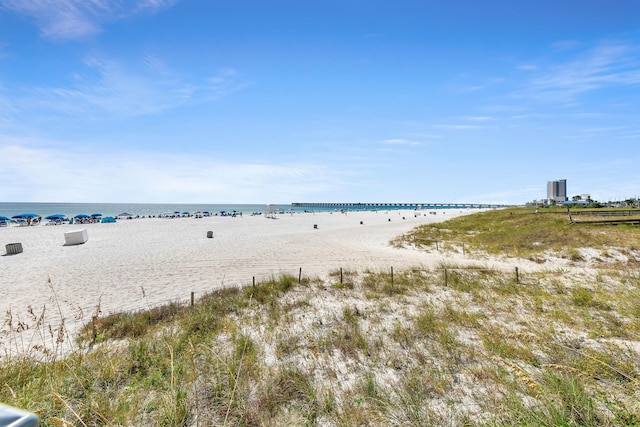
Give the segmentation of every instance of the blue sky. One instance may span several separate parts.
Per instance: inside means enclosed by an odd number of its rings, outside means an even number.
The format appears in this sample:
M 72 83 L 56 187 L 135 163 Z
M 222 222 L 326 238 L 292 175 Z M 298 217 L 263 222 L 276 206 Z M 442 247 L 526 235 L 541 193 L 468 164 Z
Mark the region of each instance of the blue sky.
M 310 0 L 0 0 L 0 201 L 212 203 L 371 202 L 521 203 L 546 197 L 546 181 L 566 178 L 569 196 L 585 193 L 602 202 L 640 195 L 640 2 L 633 0 L 448 1 Z

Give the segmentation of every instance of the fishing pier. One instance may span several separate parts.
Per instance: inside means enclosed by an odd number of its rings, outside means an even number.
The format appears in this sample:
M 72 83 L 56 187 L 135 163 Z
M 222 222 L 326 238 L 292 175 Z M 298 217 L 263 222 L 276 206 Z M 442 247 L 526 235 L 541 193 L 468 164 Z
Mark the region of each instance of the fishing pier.
M 313 209 L 326 210 L 334 209 L 339 210 L 392 210 L 405 209 L 422 210 L 445 209 L 480 209 L 503 208 L 509 205 L 491 204 L 478 204 L 456 203 L 301 203 L 292 203 L 292 207 L 297 208 L 315 210 Z

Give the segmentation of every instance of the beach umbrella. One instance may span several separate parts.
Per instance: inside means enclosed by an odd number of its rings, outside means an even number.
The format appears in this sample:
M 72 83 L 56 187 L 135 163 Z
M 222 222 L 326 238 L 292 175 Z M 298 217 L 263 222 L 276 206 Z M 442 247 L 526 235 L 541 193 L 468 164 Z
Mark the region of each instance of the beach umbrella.
M 0 216 L 0 220 L 4 221 L 8 221 L 11 219 L 5 216 Z
M 16 219 L 25 218 L 32 218 L 40 216 L 38 214 L 30 213 L 23 213 L 25 214 L 21 214 L 13 216 L 12 218 Z
M 124 217 L 134 216 L 130 213 L 124 212 L 120 214 L 117 216 Z
M 90 215 L 92 216 L 91 217 L 95 218 L 104 216 L 100 213 L 94 213 Z
M 50 220 L 54 220 L 58 219 L 61 220 L 65 218 L 65 215 L 61 214 L 55 214 L 47 216 L 46 215 L 45 219 Z
M 86 214 L 79 214 L 74 217 L 75 218 L 87 218 L 90 216 Z

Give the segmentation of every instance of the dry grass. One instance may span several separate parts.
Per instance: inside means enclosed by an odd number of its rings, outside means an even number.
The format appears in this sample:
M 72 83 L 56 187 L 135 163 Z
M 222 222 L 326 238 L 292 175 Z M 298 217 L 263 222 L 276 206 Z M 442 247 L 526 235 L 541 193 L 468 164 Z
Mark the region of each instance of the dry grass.
M 569 224 L 566 209 L 556 208 L 542 209 L 539 214 L 535 214 L 535 208 L 515 208 L 487 212 L 455 218 L 445 222 L 421 226 L 412 232 L 398 238 L 393 243 L 398 246 L 407 245 L 423 246 L 428 250 L 436 250 L 461 252 L 463 247 L 466 253 L 484 253 L 531 259 L 543 262 L 550 257 L 566 258 L 575 261 L 584 260 L 584 255 L 579 251 L 584 248 L 595 248 L 605 259 L 608 249 L 613 248 L 624 249 L 627 255 L 638 250 L 638 238 L 640 238 L 640 228 L 634 225 L 613 225 Z

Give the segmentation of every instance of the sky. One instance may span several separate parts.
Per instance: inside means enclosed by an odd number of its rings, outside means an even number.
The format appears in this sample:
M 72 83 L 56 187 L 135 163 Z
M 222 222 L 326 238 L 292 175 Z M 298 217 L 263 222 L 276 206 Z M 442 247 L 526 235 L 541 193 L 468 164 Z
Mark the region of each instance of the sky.
M 622 200 L 640 195 L 640 3 L 636 0 L 482 0 L 0 0 L 0 202 L 279 203 L 306 202 L 490 203 L 519 204 L 546 197 L 546 181 L 566 179 L 568 196 L 587 194 L 599 201 Z

